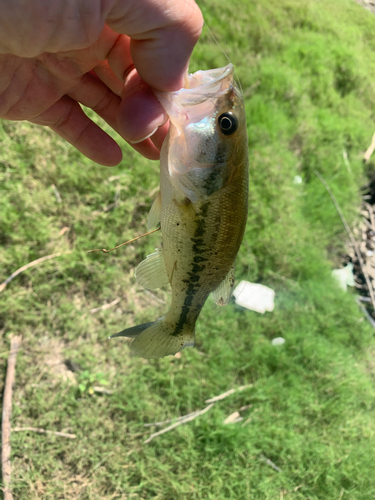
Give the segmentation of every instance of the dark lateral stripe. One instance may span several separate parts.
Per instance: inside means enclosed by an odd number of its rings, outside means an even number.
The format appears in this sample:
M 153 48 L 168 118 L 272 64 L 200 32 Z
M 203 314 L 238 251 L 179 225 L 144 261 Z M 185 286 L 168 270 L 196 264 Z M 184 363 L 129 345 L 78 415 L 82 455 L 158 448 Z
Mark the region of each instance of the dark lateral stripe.
M 200 256 L 201 255 L 195 255 L 193 259 L 193 260 L 194 263 L 198 263 L 208 261 L 208 258 Z
M 196 227 L 193 238 L 190 239 L 193 243 L 192 249 L 194 254 L 191 272 L 188 273 L 189 279 L 186 294 L 179 319 L 174 330 L 173 336 L 180 334 L 187 320 L 193 301 L 195 295 L 199 289 L 198 282 L 199 284 L 200 277 L 199 273 L 204 270 L 206 266 L 200 263 L 209 260 L 201 255 L 205 249 L 204 238 L 206 227 L 206 221 L 205 219 L 207 215 L 209 206 L 209 202 L 202 205 L 199 215 L 196 219 Z

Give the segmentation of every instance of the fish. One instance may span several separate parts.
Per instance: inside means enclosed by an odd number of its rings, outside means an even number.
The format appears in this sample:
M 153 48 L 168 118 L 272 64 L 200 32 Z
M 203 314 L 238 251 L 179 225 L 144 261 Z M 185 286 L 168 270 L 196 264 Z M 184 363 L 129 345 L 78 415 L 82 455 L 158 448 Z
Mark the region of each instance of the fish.
M 194 346 L 196 321 L 209 295 L 221 306 L 229 303 L 234 284 L 235 260 L 244 235 L 248 209 L 248 144 L 244 100 L 234 78 L 234 65 L 189 74 L 184 88 L 174 92 L 154 92 L 168 115 L 170 124 L 168 133 L 162 145 L 160 160 L 160 191 L 152 206 L 148 219 L 148 229 L 161 225 L 162 245 L 137 266 L 135 274 L 138 283 L 147 289 L 153 290 L 171 284 L 172 299 L 169 311 L 156 321 L 128 328 L 112 336 L 134 338 L 130 349 L 138 356 L 149 359 L 173 355 L 188 346 Z

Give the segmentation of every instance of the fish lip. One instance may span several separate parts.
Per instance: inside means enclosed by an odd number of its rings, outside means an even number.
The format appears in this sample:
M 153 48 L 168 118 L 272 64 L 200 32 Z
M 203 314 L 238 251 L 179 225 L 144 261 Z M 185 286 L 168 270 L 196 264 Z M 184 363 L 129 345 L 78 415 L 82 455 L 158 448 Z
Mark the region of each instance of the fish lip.
M 234 74 L 234 67 L 231 63 L 224 67 L 205 71 L 198 71 L 193 74 L 189 74 L 189 79 L 193 78 L 195 74 L 201 73 L 205 73 L 206 75 L 213 74 L 219 74 L 210 81 L 202 84 L 195 87 L 187 88 L 182 88 L 175 93 L 183 94 L 188 93 L 203 92 L 207 92 L 211 87 L 215 87 L 229 76 Z
M 195 75 L 199 76 L 204 74 L 205 79 L 209 78 L 212 74 L 212 79 L 201 84 L 198 83 L 196 86 L 189 88 L 182 88 L 173 92 L 168 92 L 154 91 L 154 94 L 164 107 L 165 100 L 171 101 L 177 98 L 179 100 L 180 106 L 195 105 L 207 100 L 214 96 L 216 97 L 227 90 L 221 88 L 222 82 L 234 73 L 234 67 L 231 63 L 224 67 L 210 70 L 201 71 L 201 70 L 189 75 L 188 79 L 190 83 L 194 79 Z

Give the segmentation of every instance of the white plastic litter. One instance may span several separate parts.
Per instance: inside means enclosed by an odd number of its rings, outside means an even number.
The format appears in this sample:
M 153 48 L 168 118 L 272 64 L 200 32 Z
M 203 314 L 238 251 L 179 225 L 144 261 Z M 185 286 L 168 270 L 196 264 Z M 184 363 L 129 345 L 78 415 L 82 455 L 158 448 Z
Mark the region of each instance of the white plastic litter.
M 285 342 L 286 342 L 284 338 L 280 337 L 275 337 L 277 338 L 272 339 L 271 343 L 273 346 L 277 346 L 285 344 Z
M 344 268 L 340 269 L 336 269 L 332 271 L 332 275 L 337 281 L 340 287 L 341 288 L 345 291 L 347 291 L 347 286 L 353 286 L 355 285 L 353 273 L 353 265 L 352 263 L 348 263 Z
M 301 176 L 297 175 L 294 178 L 294 184 L 302 184 L 303 180 Z
M 250 310 L 258 312 L 263 314 L 267 311 L 273 311 L 275 306 L 274 303 L 275 292 L 270 288 L 260 284 L 256 284 L 245 281 L 241 281 L 238 286 L 234 289 L 233 294 L 235 297 L 235 303 Z

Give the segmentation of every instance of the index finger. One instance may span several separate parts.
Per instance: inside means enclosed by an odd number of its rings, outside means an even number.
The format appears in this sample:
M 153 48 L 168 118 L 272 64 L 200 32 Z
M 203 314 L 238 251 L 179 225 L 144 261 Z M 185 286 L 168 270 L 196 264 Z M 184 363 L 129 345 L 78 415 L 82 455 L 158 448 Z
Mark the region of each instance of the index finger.
M 114 0 L 108 8 L 106 14 L 106 21 L 109 26 L 118 33 L 125 34 L 130 37 L 130 51 L 135 66 L 140 77 L 153 88 L 163 91 L 172 91 L 177 90 L 183 86 L 184 78 L 192 51 L 200 35 L 203 24 L 203 18 L 200 10 L 194 0 Z

